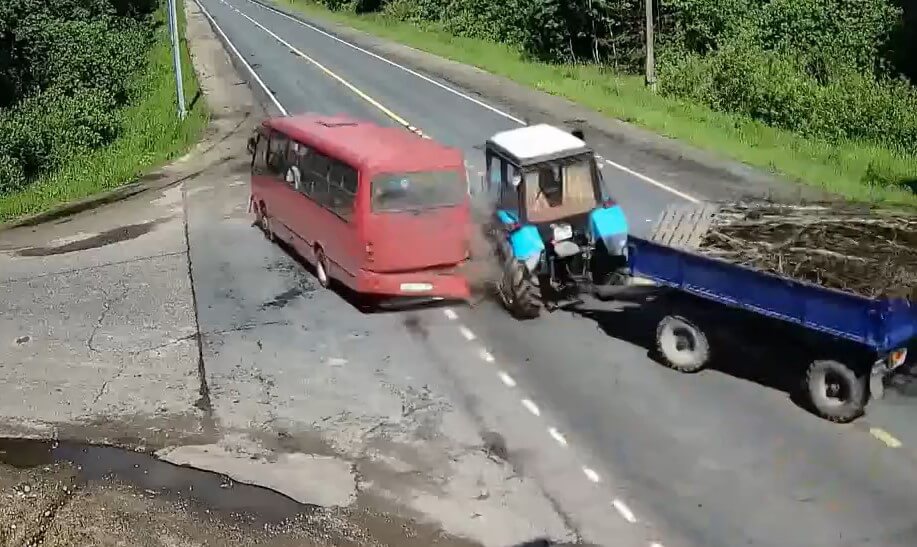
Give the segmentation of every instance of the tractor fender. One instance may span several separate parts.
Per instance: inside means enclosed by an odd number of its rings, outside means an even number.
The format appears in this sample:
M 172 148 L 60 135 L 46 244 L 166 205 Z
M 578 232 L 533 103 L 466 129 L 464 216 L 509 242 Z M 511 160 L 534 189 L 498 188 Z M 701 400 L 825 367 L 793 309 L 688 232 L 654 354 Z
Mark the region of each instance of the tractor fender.
M 533 270 L 545 249 L 544 242 L 536 227 L 528 225 L 520 228 L 510 233 L 509 240 L 513 256 L 518 260 L 525 263 L 530 271 Z
M 619 204 L 614 206 L 597 208 L 590 213 L 588 229 L 592 238 L 597 241 L 601 240 L 609 254 L 613 256 L 624 256 L 627 252 L 627 242 L 629 231 L 629 226 L 625 215 Z

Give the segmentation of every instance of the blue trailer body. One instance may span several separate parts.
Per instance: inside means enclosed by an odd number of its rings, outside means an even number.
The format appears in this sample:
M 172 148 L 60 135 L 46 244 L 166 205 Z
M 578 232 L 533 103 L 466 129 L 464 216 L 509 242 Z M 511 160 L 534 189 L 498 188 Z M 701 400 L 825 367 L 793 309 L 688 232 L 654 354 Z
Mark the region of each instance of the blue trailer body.
M 651 279 L 661 285 L 723 304 L 796 324 L 809 329 L 864 345 L 880 355 L 908 345 L 908 341 L 917 336 L 917 303 L 906 300 L 871 299 L 786 278 L 630 236 L 628 242 L 630 275 Z

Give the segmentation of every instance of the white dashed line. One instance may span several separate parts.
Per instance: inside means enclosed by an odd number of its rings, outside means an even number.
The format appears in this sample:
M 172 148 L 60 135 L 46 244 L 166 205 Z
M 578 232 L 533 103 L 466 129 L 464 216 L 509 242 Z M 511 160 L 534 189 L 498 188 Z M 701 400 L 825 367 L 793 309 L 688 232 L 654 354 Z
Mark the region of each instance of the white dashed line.
M 481 358 L 485 361 L 489 363 L 494 363 L 495 359 L 491 353 L 484 349 L 481 349 L 479 354 Z
M 530 412 L 536 416 L 540 416 L 540 410 L 534 402 L 529 399 L 523 399 L 521 402 Z
M 596 483 L 600 482 L 600 478 L 597 472 L 592 469 L 587 467 L 583 467 L 582 470 L 588 479 L 592 482 Z
M 507 386 L 512 388 L 516 386 L 516 382 L 510 375 L 503 371 L 500 371 L 498 374 L 502 382 Z
M 472 341 L 476 339 L 475 335 L 471 330 L 464 326 L 460 326 L 459 329 L 464 338 L 469 341 Z
M 637 520 L 634 514 L 626 504 L 622 501 L 616 498 L 612 503 L 616 510 L 620 513 L 622 517 L 630 523 L 633 524 L 637 522 Z
M 455 311 L 450 308 L 445 308 L 444 311 L 445 316 L 450 320 L 455 320 L 459 317 L 458 316 Z
M 650 545 L 650 547 L 665 547 L 660 543 L 656 542 L 652 542 Z
M 561 445 L 566 447 L 568 443 L 564 436 L 554 427 L 550 427 L 548 430 L 549 434 Z

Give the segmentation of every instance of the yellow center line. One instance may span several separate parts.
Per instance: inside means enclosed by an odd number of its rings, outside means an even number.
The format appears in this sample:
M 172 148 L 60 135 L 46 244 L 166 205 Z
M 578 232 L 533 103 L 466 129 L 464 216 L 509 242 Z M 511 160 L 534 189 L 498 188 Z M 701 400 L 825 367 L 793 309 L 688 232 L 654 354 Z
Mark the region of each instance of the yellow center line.
M 355 94 L 382 112 L 394 121 L 415 133 L 424 136 L 422 132 L 413 126 L 405 119 L 370 96 L 333 71 L 300 50 L 254 19 L 223 0 L 219 1 L 234 11 L 268 34 L 295 54 L 302 58 L 316 67 L 333 79 L 337 81 L 346 87 Z
M 869 429 L 870 434 L 891 448 L 898 448 L 902 446 L 902 442 L 884 429 L 876 427 L 873 427 Z

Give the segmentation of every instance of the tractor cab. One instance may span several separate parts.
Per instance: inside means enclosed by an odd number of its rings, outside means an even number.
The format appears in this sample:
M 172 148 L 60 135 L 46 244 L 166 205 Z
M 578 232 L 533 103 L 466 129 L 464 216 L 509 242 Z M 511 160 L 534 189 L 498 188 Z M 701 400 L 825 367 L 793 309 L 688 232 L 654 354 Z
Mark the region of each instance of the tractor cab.
M 543 300 L 549 292 L 554 296 L 578 292 L 585 282 L 607 282 L 608 275 L 626 262 L 627 222 L 620 208 L 604 191 L 602 178 L 593 151 L 582 139 L 582 133 L 572 134 L 551 125 L 541 124 L 502 132 L 488 139 L 485 146 L 488 189 L 496 204 L 488 235 L 495 240 L 511 285 L 519 285 L 521 277 L 531 284 L 528 292 L 540 292 Z M 515 303 L 509 305 L 524 316 L 537 315 L 532 302 L 520 305 L 521 294 L 506 294 L 504 299 Z

